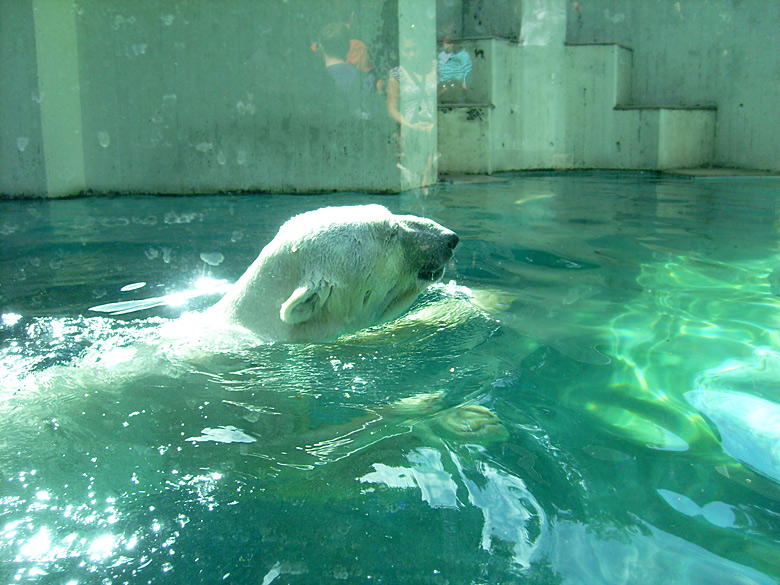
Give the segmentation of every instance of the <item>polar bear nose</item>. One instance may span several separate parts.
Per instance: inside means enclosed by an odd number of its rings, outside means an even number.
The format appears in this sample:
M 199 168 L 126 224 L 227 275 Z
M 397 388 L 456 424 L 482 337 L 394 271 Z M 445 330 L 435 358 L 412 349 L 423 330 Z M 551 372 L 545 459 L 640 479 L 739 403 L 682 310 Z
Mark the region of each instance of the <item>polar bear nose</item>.
M 449 249 L 454 249 L 457 245 L 459 241 L 459 239 L 458 235 L 453 232 L 449 235 L 449 236 L 447 240 L 447 245 Z

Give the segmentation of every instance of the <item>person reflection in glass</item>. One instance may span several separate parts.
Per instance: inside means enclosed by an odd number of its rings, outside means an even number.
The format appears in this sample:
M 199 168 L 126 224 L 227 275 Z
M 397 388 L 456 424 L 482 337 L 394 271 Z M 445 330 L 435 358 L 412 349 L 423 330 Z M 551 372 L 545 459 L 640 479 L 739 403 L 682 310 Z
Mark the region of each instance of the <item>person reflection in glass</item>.
M 387 91 L 387 102 L 388 114 L 401 125 L 419 131 L 430 132 L 434 127 L 436 112 L 437 82 L 435 62 L 419 58 L 417 43 L 415 39 L 408 37 L 401 40 L 401 49 L 402 65 L 393 68 L 390 72 Z
M 327 71 L 338 88 L 345 93 L 353 93 L 357 90 L 364 95 L 376 93 L 376 84 L 373 74 L 361 71 L 354 65 L 346 61 L 351 47 L 351 41 L 348 28 L 342 23 L 331 23 L 322 29 L 319 46 Z
M 401 64 L 390 71 L 387 89 L 387 110 L 390 117 L 401 125 L 399 136 L 399 159 L 398 166 L 409 185 L 421 186 L 426 194 L 433 167 L 435 151 L 431 135 L 434 130 L 437 112 L 437 78 L 435 58 L 429 59 L 419 53 L 419 45 L 414 37 L 401 38 L 400 45 Z M 420 149 L 429 150 L 424 164 L 421 168 L 405 163 L 405 152 L 407 148 L 412 152 Z M 404 127 L 412 131 L 403 133 Z
M 452 40 L 451 35 L 446 35 L 442 43 L 442 50 L 439 54 L 438 59 L 439 87 L 439 101 L 449 103 L 461 103 L 466 101 L 466 93 L 468 89 L 467 77 L 472 68 L 472 64 L 469 54 L 456 42 Z

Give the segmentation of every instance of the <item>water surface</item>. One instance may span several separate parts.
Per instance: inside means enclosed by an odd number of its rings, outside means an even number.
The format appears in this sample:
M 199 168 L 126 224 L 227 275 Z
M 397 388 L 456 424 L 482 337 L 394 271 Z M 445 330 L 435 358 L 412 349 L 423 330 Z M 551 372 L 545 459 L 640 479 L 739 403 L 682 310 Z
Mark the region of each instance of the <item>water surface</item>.
M 121 198 L 2 202 L 0 218 L 0 389 L 0 578 L 7 583 L 638 583 L 780 583 L 780 292 L 778 212 L 780 181 L 773 179 L 690 180 L 649 174 L 521 174 L 501 184 L 440 186 L 428 194 Z M 461 242 L 443 283 L 424 294 L 417 308 L 457 307 L 426 322 L 407 322 L 325 344 L 252 346 L 223 339 L 197 354 L 156 342 L 161 328 L 181 314 L 207 306 L 244 270 L 287 217 L 323 205 L 380 202 L 395 212 L 425 215 L 460 233 Z M 111 316 L 89 308 L 131 301 L 130 312 Z

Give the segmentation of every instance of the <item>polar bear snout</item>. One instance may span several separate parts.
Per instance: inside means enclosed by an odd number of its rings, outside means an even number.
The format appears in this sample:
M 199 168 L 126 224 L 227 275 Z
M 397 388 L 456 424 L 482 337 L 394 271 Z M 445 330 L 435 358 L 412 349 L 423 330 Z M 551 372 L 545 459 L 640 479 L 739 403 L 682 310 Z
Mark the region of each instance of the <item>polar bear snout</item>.
M 441 279 L 445 270 L 445 266 L 450 260 L 459 241 L 457 234 L 442 227 L 441 231 L 433 238 L 433 242 L 427 240 L 420 244 L 420 255 L 419 257 L 421 265 L 418 271 L 417 276 L 419 280 L 427 282 L 435 282 Z

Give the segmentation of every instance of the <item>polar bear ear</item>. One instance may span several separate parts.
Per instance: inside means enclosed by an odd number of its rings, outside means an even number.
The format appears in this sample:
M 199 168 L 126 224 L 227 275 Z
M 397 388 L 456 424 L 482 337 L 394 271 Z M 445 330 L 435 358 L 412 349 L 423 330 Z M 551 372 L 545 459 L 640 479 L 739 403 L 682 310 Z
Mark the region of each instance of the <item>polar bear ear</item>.
M 291 325 L 302 323 L 310 319 L 320 312 L 322 307 L 329 297 L 332 287 L 323 281 L 318 284 L 311 283 L 298 287 L 282 305 L 280 311 L 280 318 L 284 322 Z

